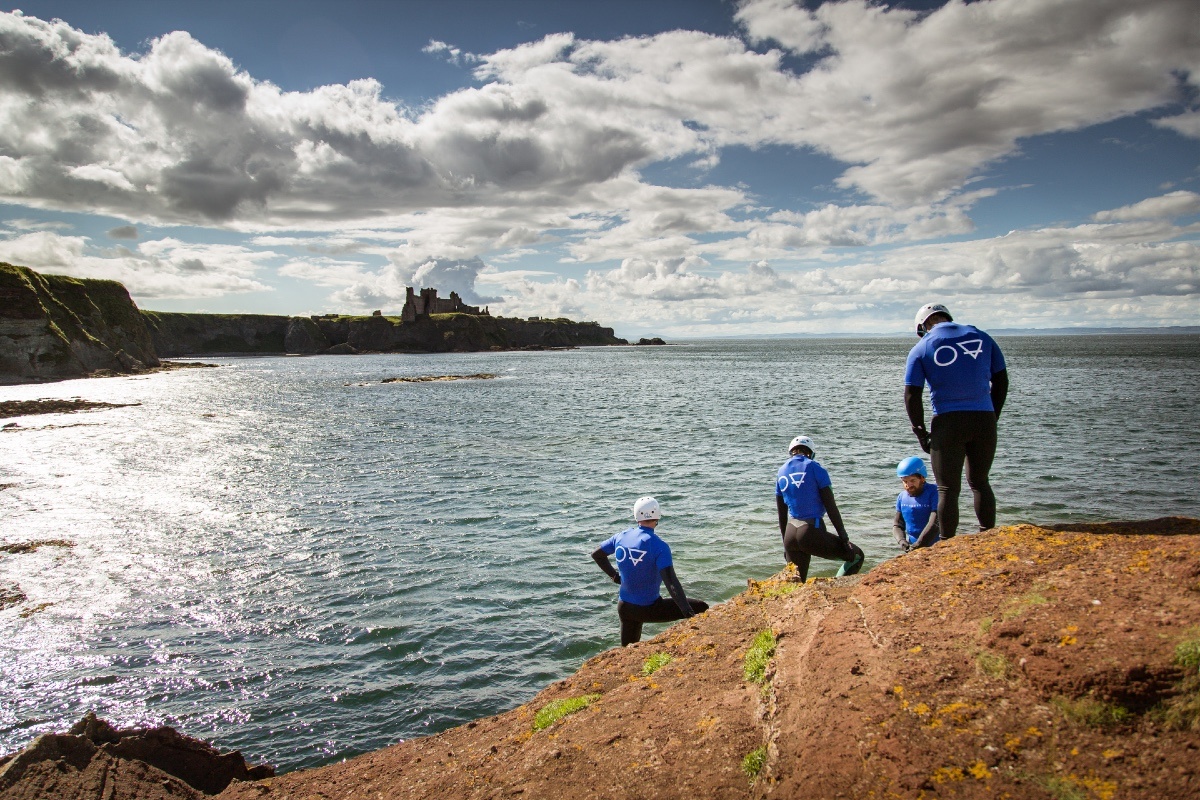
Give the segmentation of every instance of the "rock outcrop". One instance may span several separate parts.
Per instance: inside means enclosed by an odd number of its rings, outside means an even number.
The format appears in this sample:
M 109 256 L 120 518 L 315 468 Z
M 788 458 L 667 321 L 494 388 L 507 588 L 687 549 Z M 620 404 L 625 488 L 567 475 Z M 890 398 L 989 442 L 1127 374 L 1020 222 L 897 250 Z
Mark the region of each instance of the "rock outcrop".
M 955 539 L 882 563 L 863 576 L 800 582 L 793 571 L 750 583 L 747 591 L 636 645 L 608 650 L 509 712 L 323 767 L 254 782 L 233 781 L 218 795 L 224 800 L 363 797 L 375 799 L 570 798 L 1016 798 L 1106 800 L 1200 798 L 1200 520 L 1169 518 L 1138 523 L 1008 527 Z M 80 754 L 50 738 L 41 747 L 56 755 L 9 781 L 11 766 L 0 766 L 0 800 L 63 796 L 98 799 L 99 764 L 85 745 Z M 105 799 L 192 796 L 146 761 L 123 760 L 108 767 Z
M 531 348 L 558 348 L 622 344 L 627 342 L 616 337 L 613 330 L 592 322 L 576 322 L 565 319 L 528 320 L 463 313 L 423 315 L 410 322 L 382 315 L 297 317 L 261 315 L 224 315 L 148 312 L 143 313 L 155 347 L 161 357 L 231 354 L 350 354 L 366 352 L 467 352 Z
M 204 742 L 181 735 L 169 727 L 119 730 L 89 712 L 68 734 L 43 734 L 25 749 L 0 760 L 0 796 L 6 800 L 31 800 L 54 797 L 105 800 L 121 798 L 168 798 L 194 800 L 219 793 L 235 781 L 256 781 L 271 777 L 275 772 L 268 766 L 249 767 L 239 752 L 221 753 Z
M 0 263 L 0 382 L 26 382 L 80 377 L 99 372 L 132 373 L 159 366 L 159 360 L 142 317 L 125 288 L 115 281 L 72 278 L 58 275 L 44 275 L 24 267 Z

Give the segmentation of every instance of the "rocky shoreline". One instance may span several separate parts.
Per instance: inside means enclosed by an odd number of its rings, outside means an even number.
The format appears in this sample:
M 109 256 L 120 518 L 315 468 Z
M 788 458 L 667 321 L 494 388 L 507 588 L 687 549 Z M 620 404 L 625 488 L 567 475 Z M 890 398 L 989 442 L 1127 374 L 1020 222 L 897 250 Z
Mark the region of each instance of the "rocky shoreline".
M 517 709 L 328 766 L 268 778 L 236 777 L 216 795 L 227 800 L 318 797 L 431 798 L 961 797 L 966 798 L 1176 798 L 1200 796 L 1200 544 L 1200 519 L 1164 518 L 1145 522 L 1006 527 L 953 540 L 882 563 L 863 576 L 802 582 L 786 571 L 638 645 L 603 652 Z M 44 797 L 197 797 L 135 759 L 102 762 L 115 781 L 97 784 L 95 758 L 48 755 L 12 782 L 0 767 L 0 799 Z
M 600 323 L 541 318 L 521 319 L 462 312 L 424 314 L 408 320 L 378 313 L 367 316 L 329 314 L 305 317 L 251 314 L 190 314 L 139 310 L 121 283 L 44 274 L 22 267 L 0 262 L 0 384 L 39 382 L 81 377 L 142 373 L 167 368 L 159 359 L 219 355 L 347 355 L 371 353 L 432 353 L 563 349 L 630 344 Z M 642 340 L 637 344 L 663 344 L 662 339 Z

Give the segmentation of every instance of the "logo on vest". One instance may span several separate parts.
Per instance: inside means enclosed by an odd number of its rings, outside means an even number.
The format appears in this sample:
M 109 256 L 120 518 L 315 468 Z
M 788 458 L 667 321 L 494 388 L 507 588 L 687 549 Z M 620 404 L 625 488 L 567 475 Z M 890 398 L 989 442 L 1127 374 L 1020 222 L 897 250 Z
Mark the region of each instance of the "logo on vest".
M 648 551 L 632 548 L 627 548 L 619 545 L 616 549 L 615 556 L 618 563 L 622 562 L 628 557 L 634 566 L 638 566 L 644 558 Z
M 958 349 L 950 345 L 942 345 L 935 349 L 933 355 L 934 363 L 940 367 L 950 366 L 958 359 L 958 350 L 976 360 L 982 353 L 983 345 L 983 339 L 971 339 L 961 341 L 956 343 Z

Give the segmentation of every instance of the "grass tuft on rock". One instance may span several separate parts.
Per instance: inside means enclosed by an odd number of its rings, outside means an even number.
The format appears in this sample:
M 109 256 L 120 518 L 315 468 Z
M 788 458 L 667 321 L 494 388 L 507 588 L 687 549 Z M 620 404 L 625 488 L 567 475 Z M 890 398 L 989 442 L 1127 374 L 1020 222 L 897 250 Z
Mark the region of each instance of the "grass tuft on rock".
M 589 694 L 572 698 L 565 698 L 548 703 L 539 710 L 535 716 L 533 724 L 533 731 L 543 730 L 562 718 L 585 708 L 600 698 L 600 694 Z
M 1120 705 L 1104 702 L 1091 697 L 1084 697 L 1074 700 L 1062 696 L 1053 698 L 1051 702 L 1063 715 L 1070 722 L 1093 728 L 1104 728 L 1117 726 L 1127 723 L 1133 717 L 1132 712 Z
M 1002 679 L 1008 676 L 1009 668 L 1008 659 L 1002 654 L 982 649 L 976 656 L 976 668 L 982 674 L 995 679 Z
M 1174 657 L 1174 662 L 1177 666 L 1195 671 L 1200 673 L 1200 637 L 1185 640 L 1179 643 L 1176 647 Z
M 668 664 L 673 660 L 673 656 L 666 652 L 658 652 L 653 654 L 644 661 L 641 673 L 643 677 L 648 677 L 652 675 L 657 671 Z
M 745 680 L 761 684 L 764 680 L 767 667 L 775 652 L 776 646 L 776 639 L 773 630 L 768 628 L 759 632 L 751 644 L 744 658 L 744 674 Z
M 765 765 L 767 756 L 767 750 L 765 746 L 760 746 L 746 754 L 742 761 L 741 769 L 752 781 L 757 778 L 762 769 Z

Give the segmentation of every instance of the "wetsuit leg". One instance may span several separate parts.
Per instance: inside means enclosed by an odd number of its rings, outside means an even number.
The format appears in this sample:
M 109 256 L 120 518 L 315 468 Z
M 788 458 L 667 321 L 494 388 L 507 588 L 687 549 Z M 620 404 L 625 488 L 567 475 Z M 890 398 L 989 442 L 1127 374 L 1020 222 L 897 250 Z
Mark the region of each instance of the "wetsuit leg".
M 958 500 L 961 491 L 963 464 L 967 465 L 967 481 L 972 490 L 976 515 L 981 529 L 993 527 L 995 522 L 995 499 L 988 477 L 995 454 L 997 439 L 995 414 L 984 411 L 949 412 L 933 418 L 931 425 L 931 460 L 939 493 L 938 512 L 943 538 L 952 538 L 957 531 L 959 516 Z
M 961 489 L 962 471 L 966 456 L 966 452 L 958 418 L 966 412 L 952 412 L 935 416 L 930 425 L 930 436 L 931 440 L 930 455 L 935 478 L 938 488 L 938 514 L 941 522 L 942 538 L 947 539 L 956 535 L 959 515 L 958 501 Z
M 618 601 L 618 614 L 621 621 L 621 630 L 622 646 L 640 641 L 642 626 L 644 622 L 666 622 L 675 621 L 683 618 L 679 608 L 673 600 L 660 597 L 656 602 L 644 606 Z M 703 601 L 687 598 L 688 603 L 694 613 L 698 614 L 708 610 L 709 606 Z
M 985 530 L 995 526 L 996 512 L 996 503 L 995 496 L 989 481 L 989 474 L 995 455 L 997 444 L 997 432 L 995 415 L 989 412 L 972 412 L 973 421 L 972 434 L 965 447 L 966 455 L 966 470 L 967 482 L 972 491 L 976 516 L 981 530 Z
M 622 647 L 640 641 L 642 631 L 643 623 L 621 616 L 620 626 L 621 644 Z
M 840 561 L 849 561 L 862 552 L 857 546 L 843 541 L 839 536 L 823 527 L 818 527 L 815 520 L 800 520 L 789 518 L 784 536 L 785 552 L 790 563 L 795 563 L 802 580 L 806 580 L 811 556 Z
M 809 520 L 799 520 L 789 517 L 783 536 L 783 541 L 786 562 L 795 565 L 801 581 L 806 580 L 810 564 L 810 554 L 801 549 L 800 540 L 813 521 Z

